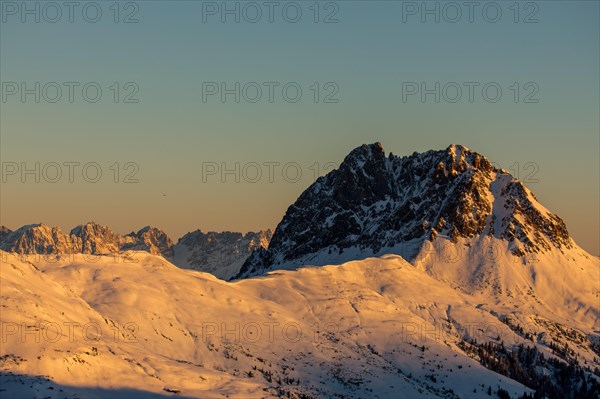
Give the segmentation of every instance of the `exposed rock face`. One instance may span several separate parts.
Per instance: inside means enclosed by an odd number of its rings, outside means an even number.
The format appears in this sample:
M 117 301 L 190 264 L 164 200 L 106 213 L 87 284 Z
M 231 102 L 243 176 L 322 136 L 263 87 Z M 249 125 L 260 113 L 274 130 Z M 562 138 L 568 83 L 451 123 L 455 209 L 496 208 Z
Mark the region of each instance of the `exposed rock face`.
M 120 236 L 107 227 L 99 225 L 93 222 L 89 222 L 83 225 L 80 225 L 71 230 L 70 235 L 76 237 L 81 244 L 81 253 L 101 255 L 118 253 L 120 248 Z
M 174 262 L 178 266 L 211 273 L 222 279 L 228 279 L 237 274 L 247 257 L 255 250 L 268 247 L 272 234 L 271 230 L 252 232 L 245 234 L 234 232 L 211 232 L 203 233 L 200 229 L 187 234 L 180 238 L 175 248 Z
M 6 237 L 13 231 L 4 226 L 0 226 L 0 242 L 4 241 L 5 237 Z
M 0 245 L 3 250 L 10 252 L 14 252 L 24 254 L 48 254 L 81 252 L 81 241 L 76 238 L 63 233 L 59 227 L 52 227 L 42 224 L 33 224 L 24 226 L 12 232 L 7 229 L 2 234 L 2 239 Z
M 173 249 L 174 245 L 171 239 L 161 230 L 147 225 L 136 233 L 131 233 L 121 238 L 121 248 L 124 250 L 142 250 L 153 254 L 162 256 L 169 259 L 173 257 L 174 253 Z
M 533 252 L 542 253 L 557 248 L 571 248 L 573 243 L 570 237 L 565 224 L 561 218 L 549 212 L 538 203 L 534 194 L 518 181 L 511 181 L 502 190 L 501 195 L 504 201 L 505 212 L 510 216 L 503 218 L 498 230 L 500 234 L 492 230 L 495 236 L 500 238 L 523 243 L 523 246 L 515 246 L 515 254 L 521 255 L 526 252 Z
M 237 277 L 241 278 L 264 273 L 282 266 L 309 261 L 324 254 L 340 254 L 347 250 L 375 254 L 404 242 L 421 242 L 435 239 L 439 234 L 453 239 L 477 237 L 486 234 L 511 242 L 511 249 L 515 255 L 572 247 L 572 242 L 563 221 L 540 205 L 533 194 L 520 182 L 506 171 L 495 168 L 485 157 L 462 146 L 452 145 L 445 150 L 416 153 L 406 157 L 386 156 L 380 143 L 360 146 L 349 153 L 338 169 L 320 178 L 304 192 L 288 210 L 275 231 L 268 250 L 260 249 L 248 258 Z
M 26 225 L 15 231 L 11 231 L 5 228 L 2 232 L 0 243 L 0 248 L 8 252 L 14 252 L 24 254 L 72 254 L 81 253 L 97 255 L 107 255 L 114 254 L 124 250 L 144 250 L 154 254 L 169 257 L 173 257 L 173 243 L 165 233 L 158 229 L 150 227 L 146 227 L 135 233 L 125 236 L 121 236 L 105 226 L 92 222 L 77 226 L 68 234 L 63 233 L 59 227 L 50 227 L 44 224 Z

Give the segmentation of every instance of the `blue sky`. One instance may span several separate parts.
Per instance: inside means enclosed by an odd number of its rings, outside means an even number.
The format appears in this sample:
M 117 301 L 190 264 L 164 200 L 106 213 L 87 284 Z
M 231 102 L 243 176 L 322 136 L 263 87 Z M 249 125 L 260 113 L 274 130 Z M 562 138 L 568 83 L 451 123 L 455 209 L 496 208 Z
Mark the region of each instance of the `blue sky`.
M 97 23 L 86 22 L 80 9 L 75 9 L 72 24 L 65 13 L 56 24 L 46 21 L 55 17 L 53 9 L 41 10 L 39 23 L 29 14 L 22 23 L 22 2 L 3 2 L 0 32 L 0 75 L 5 95 L 11 84 L 80 82 L 72 104 L 65 94 L 55 104 L 29 95 L 21 102 L 20 93 L 7 96 L 1 111 L 1 161 L 27 165 L 72 162 L 99 164 L 105 177 L 95 184 L 81 179 L 22 183 L 16 176 L 7 176 L 1 195 L 2 223 L 14 228 L 27 223 L 42 222 L 67 228 L 92 219 L 125 233 L 152 223 L 176 237 L 189 230 L 251 230 L 275 226 L 288 207 L 328 162 L 339 163 L 347 152 L 363 143 L 381 141 L 385 149 L 399 155 L 430 149 L 443 149 L 453 142 L 466 145 L 508 169 L 511 165 L 523 180 L 534 171 L 527 184 L 544 205 L 564 218 L 575 239 L 590 252 L 600 254 L 599 233 L 600 170 L 599 73 L 599 3 L 595 1 L 549 1 L 527 2 L 479 2 L 469 23 L 468 10 L 457 1 L 463 17 L 452 24 L 455 9 L 442 9 L 448 3 L 431 1 L 425 7 L 440 7 L 439 22 L 422 8 L 422 2 L 381 1 L 295 2 L 282 14 L 286 2 L 278 2 L 270 23 L 263 2 L 255 2 L 264 14 L 257 24 L 247 20 L 255 14 L 220 17 L 223 7 L 237 7 L 233 2 L 165 1 L 119 2 L 117 24 L 114 1 L 95 1 L 102 14 Z M 272 162 L 299 164 L 303 175 L 296 183 L 276 173 L 272 183 L 264 176 L 256 182 L 201 175 L 207 162 L 227 167 Z M 274 102 L 266 100 L 266 91 L 257 103 L 214 95 L 203 102 L 203 86 L 208 82 L 227 85 L 276 82 Z M 464 96 L 452 103 L 452 86 L 437 104 L 431 94 L 422 102 L 419 94 L 403 99 L 403 81 L 429 86 L 478 82 L 473 103 Z M 80 88 L 93 81 L 102 89 L 102 99 L 95 103 L 84 101 Z M 281 88 L 291 82 L 302 89 L 302 96 L 296 104 L 284 100 Z M 501 88 L 502 96 L 495 104 L 485 100 L 480 89 L 488 83 Z M 137 164 L 136 184 L 122 183 L 128 161 Z M 136 103 L 124 103 L 123 98 L 137 87 Z M 300 8 L 302 17 L 295 24 L 285 20 Z M 336 103 L 323 103 L 324 98 L 335 91 Z M 112 181 L 115 161 L 120 171 L 117 184 Z M 119 102 L 114 102 L 115 82 L 119 84 Z M 137 23 L 122 23 L 130 13 Z M 315 102 L 316 81 L 319 85 L 319 102 Z M 329 14 L 337 23 L 323 23 Z M 498 8 L 503 14 L 493 23 Z

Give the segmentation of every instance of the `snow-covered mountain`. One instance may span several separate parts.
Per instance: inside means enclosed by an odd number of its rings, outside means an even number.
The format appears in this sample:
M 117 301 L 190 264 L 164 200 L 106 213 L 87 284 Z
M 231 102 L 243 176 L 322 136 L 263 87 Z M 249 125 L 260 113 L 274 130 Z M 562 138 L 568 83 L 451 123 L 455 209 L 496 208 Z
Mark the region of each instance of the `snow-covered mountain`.
M 17 253 L 50 253 L 43 257 L 1 252 L 0 276 L 2 343 L 0 350 L 0 394 L 12 398 L 166 398 L 394 398 L 510 398 L 595 399 L 600 396 L 600 262 L 575 244 L 561 219 L 541 205 L 531 191 L 505 171 L 493 167 L 484 157 L 461 146 L 402 157 L 386 156 L 378 143 L 354 149 L 339 167 L 308 188 L 290 208 L 275 231 L 252 234 L 191 232 L 174 244 L 159 230 L 148 228 L 116 239 L 119 256 L 86 256 L 113 250 L 114 235 L 107 227 L 83 225 L 66 234 L 44 225 L 25 226 L 15 231 L 1 229 L 2 247 Z M 174 266 L 164 254 L 172 252 L 172 260 L 188 268 L 214 268 L 229 253 L 235 259 L 221 276 L 255 277 L 226 282 L 209 274 Z M 78 248 L 78 255 L 62 251 L 70 246 Z
M 198 230 L 189 233 L 180 238 L 175 245 L 165 232 L 157 228 L 149 226 L 123 236 L 113 232 L 109 227 L 90 222 L 73 228 L 69 234 L 63 233 L 59 227 L 52 227 L 42 224 L 26 225 L 14 231 L 2 226 L 0 230 L 0 247 L 3 251 L 24 254 L 68 254 L 117 255 L 123 251 L 136 250 L 162 256 L 180 267 L 211 273 L 222 279 L 229 279 L 238 273 L 246 258 L 255 250 L 268 247 L 272 234 L 271 230 L 243 233 L 234 232 L 212 232 L 204 233 Z
M 274 270 L 292 270 L 301 266 L 335 264 L 389 254 L 400 255 L 414 266 L 437 280 L 466 293 L 484 295 L 486 301 L 502 303 L 508 308 L 522 308 L 534 298 L 565 318 L 578 314 L 597 322 L 599 314 L 600 277 L 597 258 L 588 254 L 572 240 L 563 221 L 540 204 L 533 193 L 505 170 L 496 168 L 483 156 L 462 146 L 452 145 L 445 150 L 416 153 L 406 157 L 386 156 L 381 145 L 376 143 L 356 148 L 345 158 L 338 169 L 317 180 L 289 208 L 276 229 L 268 248 L 255 251 L 245 262 L 237 278 L 261 275 Z
M 272 235 L 271 230 L 252 232 L 245 234 L 234 232 L 212 232 L 204 233 L 200 230 L 196 230 L 181 237 L 174 248 L 173 262 L 180 267 L 187 268 L 210 273 L 219 278 L 227 280 L 238 274 L 247 257 L 257 249 L 267 249 Z
M 307 264 L 315 265 L 337 263 L 378 254 L 397 253 L 412 261 L 421 253 L 425 243 L 436 243 L 438 238 L 455 243 L 466 240 L 474 244 L 488 237 L 505 243 L 515 258 L 555 252 L 563 253 L 576 247 L 569 235 L 563 221 L 540 204 L 533 193 L 505 170 L 497 169 L 483 156 L 462 146 L 452 145 L 445 150 L 416 153 L 406 157 L 386 156 L 380 143 L 357 147 L 344 159 L 339 168 L 320 178 L 304 192 L 288 210 L 276 229 L 268 249 L 256 251 L 243 266 L 238 278 L 263 274 L 269 270 L 288 269 Z
M 521 300 L 518 308 L 480 294 L 469 294 L 435 278 L 394 255 L 351 262 L 338 266 L 305 268 L 295 271 L 278 271 L 264 277 L 231 282 L 222 281 L 209 274 L 178 268 L 163 258 L 144 252 L 126 252 L 117 262 L 113 256 L 100 256 L 91 261 L 84 255 L 29 258 L 1 251 L 2 343 L 0 347 L 0 396 L 10 398 L 222 398 L 438 398 L 506 397 L 519 398 L 536 390 L 547 398 L 597 398 L 600 387 L 600 332 L 598 328 L 598 296 L 587 304 L 594 312 L 559 313 L 534 295 Z M 597 265 L 587 270 L 580 289 L 589 290 L 599 270 Z

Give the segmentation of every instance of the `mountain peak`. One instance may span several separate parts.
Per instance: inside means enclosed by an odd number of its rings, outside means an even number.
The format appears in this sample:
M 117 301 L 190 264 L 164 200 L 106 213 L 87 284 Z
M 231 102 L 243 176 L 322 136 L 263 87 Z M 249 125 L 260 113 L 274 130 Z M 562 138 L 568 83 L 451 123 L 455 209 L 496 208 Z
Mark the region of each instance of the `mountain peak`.
M 148 231 L 153 230 L 160 230 L 156 228 L 149 225 L 148 225 L 138 230 L 137 235 L 140 235 Z
M 353 164 L 357 162 L 365 162 L 369 160 L 380 160 L 385 158 L 385 152 L 381 143 L 377 142 L 371 144 L 364 144 L 354 149 L 348 154 L 344 160 L 344 163 L 349 164 Z
M 155 255 L 160 255 L 166 258 L 172 258 L 174 255 L 174 244 L 165 232 L 155 227 L 150 226 L 146 226 L 134 233 L 132 233 L 126 236 L 120 238 L 119 242 L 121 250 L 139 250 L 148 252 Z
M 103 226 L 93 221 L 91 221 L 77 226 L 70 231 L 70 234 L 73 235 L 79 236 L 87 234 L 103 233 L 111 230 L 107 226 Z
M 112 231 L 111 229 L 91 221 L 78 226 L 71 230 L 70 235 L 76 237 L 81 243 L 81 252 L 89 254 L 115 254 L 119 252 L 120 242 L 120 236 Z
M 452 154 L 460 154 L 464 152 L 468 152 L 471 150 L 467 147 L 459 144 L 451 144 L 451 145 L 447 147 L 446 152 Z
M 569 248 L 573 245 L 563 221 L 543 207 L 526 187 L 506 171 L 495 168 L 484 156 L 461 145 L 451 144 L 446 150 L 417 153 L 403 157 L 390 156 L 386 159 L 381 143 L 359 146 L 349 154 L 339 168 L 320 178 L 302 194 L 288 210 L 276 229 L 268 249 L 261 250 L 247 260 L 238 277 L 260 274 L 267 270 L 298 265 L 342 262 L 363 256 L 375 256 L 385 252 L 392 253 L 399 244 L 410 242 L 419 245 L 443 236 L 455 243 L 460 239 L 475 240 L 482 236 L 507 241 L 509 250 L 516 256 Z M 416 254 L 402 254 L 410 257 Z

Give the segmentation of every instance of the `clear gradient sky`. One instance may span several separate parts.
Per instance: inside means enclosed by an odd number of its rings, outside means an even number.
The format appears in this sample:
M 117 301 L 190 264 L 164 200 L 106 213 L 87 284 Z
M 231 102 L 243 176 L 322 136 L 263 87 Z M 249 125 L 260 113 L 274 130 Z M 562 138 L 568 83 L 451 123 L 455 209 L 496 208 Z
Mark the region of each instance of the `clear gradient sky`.
M 394 1 L 354 1 L 320 2 L 316 24 L 314 1 L 298 1 L 283 14 L 284 1 L 275 6 L 271 24 L 266 6 L 258 23 L 252 23 L 256 9 L 247 8 L 237 24 L 231 14 L 221 21 L 222 2 L 180 1 L 119 2 L 117 21 L 113 1 L 96 1 L 103 14 L 95 24 L 84 20 L 82 6 L 76 7 L 70 24 L 67 7 L 56 24 L 56 9 L 40 9 L 40 23 L 34 21 L 35 15 L 23 15 L 22 2 L 3 1 L 0 31 L 0 79 L 3 85 L 0 119 L 3 178 L 0 200 L 1 223 L 13 229 L 25 224 L 41 222 L 67 229 L 91 219 L 124 233 L 150 224 L 164 229 L 175 239 L 191 229 L 248 231 L 275 226 L 298 195 L 333 162 L 338 164 L 353 147 L 380 140 L 386 150 L 400 156 L 459 143 L 479 152 L 506 169 L 515 168 L 544 205 L 563 218 L 576 241 L 595 256 L 600 253 L 599 1 L 552 1 L 520 2 L 517 15 L 512 1 L 499 1 L 482 11 L 487 2 L 478 2 L 471 23 L 465 6 L 456 24 L 456 9 L 443 8 L 445 2 L 427 2 L 430 8 L 440 7 L 439 23 L 417 3 Z M 203 100 L 203 82 L 249 83 L 279 82 L 272 104 L 264 95 L 256 104 L 246 100 L 255 93 L 252 85 L 237 104 L 231 94 L 222 103 L 218 94 Z M 454 104 L 451 85 L 438 104 L 432 95 L 403 97 L 403 82 L 449 83 L 478 82 L 473 103 L 466 94 Z M 48 102 L 57 95 L 50 84 L 37 104 L 33 95 L 9 94 L 24 81 L 29 88 L 50 83 L 78 82 L 71 104 L 66 87 L 57 103 Z M 103 177 L 95 184 L 84 180 L 79 166 L 70 184 L 66 162 L 98 163 Z M 202 175 L 208 163 L 233 169 L 240 162 L 240 183 L 235 183 L 235 175 Z M 304 91 L 296 104 L 283 99 L 280 86 L 295 81 Z M 95 81 L 102 90 L 102 98 L 94 104 L 83 99 L 81 86 Z M 497 103 L 482 98 L 481 85 L 495 81 L 504 92 Z M 24 183 L 13 167 L 34 169 L 37 161 L 44 170 L 39 183 L 29 174 Z M 299 164 L 303 176 L 294 183 L 294 165 L 283 179 L 282 164 Z M 128 161 L 137 164 L 136 183 L 123 183 L 127 174 L 135 171 Z M 249 162 L 262 165 L 263 177 L 252 183 L 256 174 Z M 136 103 L 124 103 L 123 98 L 137 88 Z M 336 103 L 324 103 L 325 96 L 337 88 Z M 54 162 L 62 166 L 62 178 L 52 184 L 55 175 Z M 278 162 L 270 183 L 267 162 Z M 93 21 L 96 5 L 88 6 L 86 18 Z M 119 102 L 114 100 L 113 82 L 119 82 Z M 314 100 L 315 82 L 320 82 L 319 101 Z M 292 23 L 296 9 L 303 10 L 299 22 Z M 515 103 L 515 82 L 519 83 L 519 98 Z M 114 183 L 115 161 L 121 172 Z M 138 23 L 122 23 L 128 15 Z M 493 24 L 498 7 L 503 15 Z M 328 17 L 338 23 L 322 23 Z M 37 2 L 27 2 L 31 10 Z

